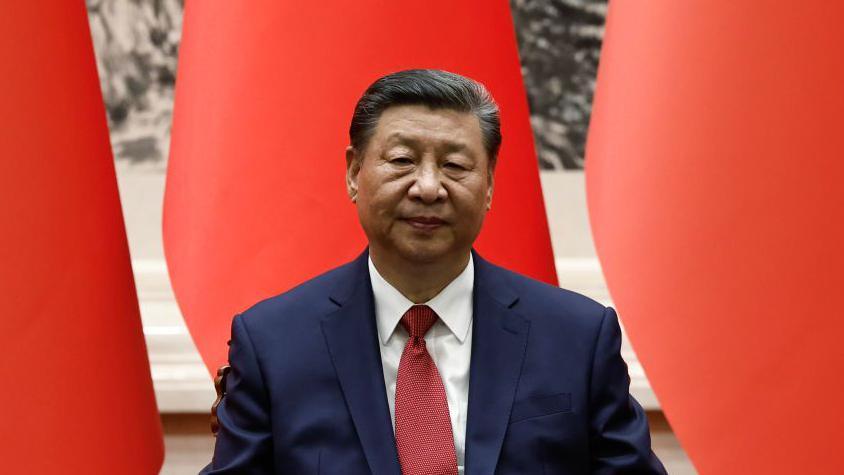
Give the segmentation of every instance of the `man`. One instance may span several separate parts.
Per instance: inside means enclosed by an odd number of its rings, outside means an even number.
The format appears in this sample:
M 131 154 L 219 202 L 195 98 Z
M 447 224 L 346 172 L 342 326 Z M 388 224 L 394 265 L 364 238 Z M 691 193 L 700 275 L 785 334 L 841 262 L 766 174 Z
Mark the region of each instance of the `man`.
M 437 70 L 409 70 L 383 77 L 370 86 L 356 106 L 350 129 L 350 145 L 346 151 L 348 195 L 355 205 L 370 246 L 355 261 L 315 278 L 279 296 L 258 303 L 233 320 L 227 393 L 218 407 L 219 430 L 213 462 L 202 471 L 209 474 L 494 474 L 642 474 L 665 473 L 651 450 L 647 421 L 641 407 L 630 397 L 627 368 L 620 356 L 620 331 L 615 312 L 587 298 L 510 272 L 487 262 L 471 248 L 493 199 L 495 164 L 501 140 L 498 109 L 484 87 L 471 79 Z

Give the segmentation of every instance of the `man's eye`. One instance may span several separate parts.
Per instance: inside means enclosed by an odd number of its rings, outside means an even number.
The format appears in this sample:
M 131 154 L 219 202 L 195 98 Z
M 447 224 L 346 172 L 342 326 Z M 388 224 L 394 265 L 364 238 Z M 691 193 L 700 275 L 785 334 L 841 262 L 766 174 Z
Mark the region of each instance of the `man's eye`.
M 453 162 L 448 162 L 444 165 L 448 168 L 450 168 L 456 170 L 465 170 L 465 167 L 457 163 Z
M 390 160 L 391 163 L 399 165 L 409 164 L 413 163 L 412 159 L 411 159 L 407 157 L 398 157 Z

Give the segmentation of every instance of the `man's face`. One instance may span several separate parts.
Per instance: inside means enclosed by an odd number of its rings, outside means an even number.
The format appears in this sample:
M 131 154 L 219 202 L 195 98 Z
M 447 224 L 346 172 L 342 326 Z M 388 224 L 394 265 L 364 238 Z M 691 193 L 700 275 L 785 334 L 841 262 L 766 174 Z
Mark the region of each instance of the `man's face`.
M 362 152 L 349 147 L 347 151 L 347 187 L 350 197 L 356 202 L 360 221 L 373 251 L 385 257 L 423 263 L 465 258 L 479 232 L 492 198 L 493 179 L 478 120 L 474 114 L 447 109 L 431 109 L 419 104 L 388 107 L 381 115 L 373 135 Z

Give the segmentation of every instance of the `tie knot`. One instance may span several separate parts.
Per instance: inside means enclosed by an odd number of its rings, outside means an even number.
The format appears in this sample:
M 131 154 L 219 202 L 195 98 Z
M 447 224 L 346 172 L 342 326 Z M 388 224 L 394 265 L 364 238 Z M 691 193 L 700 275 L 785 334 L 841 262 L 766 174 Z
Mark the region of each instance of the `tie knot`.
M 416 337 L 423 337 L 435 322 L 438 317 L 434 311 L 428 305 L 414 305 L 402 316 L 401 323 L 407 331 L 411 338 Z

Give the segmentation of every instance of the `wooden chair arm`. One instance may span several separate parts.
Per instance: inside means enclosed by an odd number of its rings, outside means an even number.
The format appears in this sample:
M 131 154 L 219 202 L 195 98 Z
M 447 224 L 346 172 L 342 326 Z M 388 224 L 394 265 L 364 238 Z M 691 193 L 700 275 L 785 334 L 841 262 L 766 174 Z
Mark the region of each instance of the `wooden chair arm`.
M 226 393 L 226 383 L 227 377 L 231 369 L 230 365 L 226 364 L 218 368 L 217 375 L 214 380 L 214 383 L 217 396 L 211 408 L 211 430 L 216 438 L 219 428 L 219 421 L 217 415 L 217 411 L 218 407 Z

